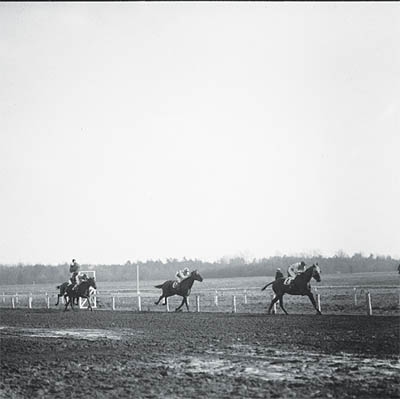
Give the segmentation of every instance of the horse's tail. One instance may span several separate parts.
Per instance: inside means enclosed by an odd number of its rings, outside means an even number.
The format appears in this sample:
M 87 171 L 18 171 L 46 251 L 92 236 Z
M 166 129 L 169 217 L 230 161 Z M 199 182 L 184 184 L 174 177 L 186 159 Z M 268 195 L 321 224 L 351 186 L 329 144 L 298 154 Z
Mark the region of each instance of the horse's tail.
M 272 285 L 275 281 L 275 280 L 267 284 L 261 289 L 262 291 L 266 289 L 268 286 Z
M 155 288 L 160 288 L 161 289 L 162 288 L 164 284 L 158 284 L 160 285 L 156 285 Z

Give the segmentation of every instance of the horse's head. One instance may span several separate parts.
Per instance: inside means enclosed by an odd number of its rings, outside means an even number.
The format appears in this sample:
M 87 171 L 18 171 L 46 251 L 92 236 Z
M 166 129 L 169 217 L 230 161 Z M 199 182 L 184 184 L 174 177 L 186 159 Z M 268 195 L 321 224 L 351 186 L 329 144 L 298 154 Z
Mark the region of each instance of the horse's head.
M 201 276 L 197 270 L 195 270 L 191 272 L 191 274 L 195 281 L 196 280 L 202 282 L 203 280 L 202 276 Z
M 313 278 L 318 282 L 322 281 L 321 280 L 321 271 L 319 265 L 318 267 L 318 263 L 312 265 L 313 270 L 312 271 L 312 278 Z
M 97 289 L 96 282 L 94 277 L 91 277 L 86 280 L 88 283 L 89 287 L 94 287 L 92 288 Z

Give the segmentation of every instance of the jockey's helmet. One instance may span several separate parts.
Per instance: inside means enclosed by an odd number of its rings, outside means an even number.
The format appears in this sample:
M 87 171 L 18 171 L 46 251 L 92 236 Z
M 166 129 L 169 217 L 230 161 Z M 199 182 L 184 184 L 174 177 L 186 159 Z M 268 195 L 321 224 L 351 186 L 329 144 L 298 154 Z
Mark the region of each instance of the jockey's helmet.
M 305 263 L 303 260 L 300 265 L 303 269 L 305 267 Z
M 184 272 L 187 273 L 189 272 L 189 268 L 187 266 L 185 269 L 184 267 Z

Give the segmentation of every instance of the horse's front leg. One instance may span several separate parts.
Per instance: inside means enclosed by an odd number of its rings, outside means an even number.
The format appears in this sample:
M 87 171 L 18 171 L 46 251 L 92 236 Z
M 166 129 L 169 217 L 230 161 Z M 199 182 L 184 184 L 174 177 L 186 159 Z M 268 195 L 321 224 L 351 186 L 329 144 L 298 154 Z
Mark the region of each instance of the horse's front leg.
M 279 303 L 281 308 L 284 312 L 287 316 L 288 314 L 288 313 L 284 307 L 283 304 L 283 293 L 279 298 Z
M 183 299 L 180 305 L 180 306 L 175 309 L 176 313 L 178 310 L 179 312 L 185 302 L 186 301 L 186 297 L 183 297 Z M 187 306 L 187 301 L 186 304 Z
M 64 296 L 64 298 L 65 306 L 64 311 L 68 311 L 67 310 L 70 300 L 70 298 L 66 296 Z
M 73 305 L 74 305 L 74 299 L 76 298 L 72 297 L 69 299 L 69 302 L 72 310 L 74 311 L 75 309 Z
M 57 299 L 57 304 L 56 302 L 55 306 L 58 306 L 59 302 L 59 300 L 62 295 L 58 294 Z
M 307 292 L 307 296 L 308 296 L 310 300 L 317 312 L 317 314 L 321 315 L 322 314 L 320 310 L 319 310 L 313 294 L 311 293 L 313 292 L 309 292 L 308 294 Z
M 87 299 L 88 307 L 88 311 L 90 309 L 91 312 L 93 310 L 91 305 L 90 296 L 88 296 Z
M 184 297 L 184 301 L 186 305 L 187 310 L 189 313 L 190 310 L 189 309 L 188 300 L 187 302 L 187 297 Z

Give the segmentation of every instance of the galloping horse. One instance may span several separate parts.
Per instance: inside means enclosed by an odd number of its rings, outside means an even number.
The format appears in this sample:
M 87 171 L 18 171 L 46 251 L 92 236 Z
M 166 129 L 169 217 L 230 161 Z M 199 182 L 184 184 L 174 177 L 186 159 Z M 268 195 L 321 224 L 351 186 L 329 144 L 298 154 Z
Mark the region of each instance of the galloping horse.
M 60 285 L 56 286 L 57 289 L 59 289 L 59 293 L 57 295 L 57 302 L 54 306 L 58 306 L 60 298 L 64 296 L 67 288 L 71 283 L 72 282 L 68 281 L 66 282 L 65 282 Z M 88 278 L 86 274 L 82 274 L 80 278 L 81 278 L 82 281 L 84 281 Z M 78 298 L 75 298 L 75 304 L 78 305 Z
M 283 294 L 308 296 L 310 300 L 317 312 L 317 314 L 322 314 L 318 308 L 313 294 L 311 291 L 310 281 L 312 277 L 318 282 L 322 281 L 320 276 L 321 272 L 318 264 L 314 264 L 308 268 L 304 272 L 297 276 L 293 282 L 289 285 L 286 285 L 285 282 L 286 278 L 279 278 L 274 281 L 269 283 L 262 288 L 263 291 L 270 285 L 272 285 L 272 288 L 275 293 L 275 296 L 272 300 L 268 310 L 269 315 L 273 306 L 279 299 L 280 308 L 287 314 L 288 314 L 283 305 Z
M 162 294 L 158 300 L 155 304 L 158 305 L 161 299 L 165 298 L 163 305 L 166 305 L 166 298 L 176 295 L 183 297 L 182 303 L 174 310 L 178 312 L 185 303 L 188 311 L 189 311 L 189 307 L 187 302 L 187 298 L 190 294 L 191 289 L 195 280 L 202 282 L 203 279 L 196 269 L 190 273 L 190 276 L 183 280 L 175 287 L 175 280 L 170 280 L 166 281 L 162 284 L 154 286 L 162 289 Z
M 66 311 L 69 304 L 71 307 L 73 310 L 73 300 L 76 298 L 83 298 L 87 299 L 88 309 L 92 310 L 91 302 L 90 297 L 93 291 L 89 288 L 94 287 L 92 288 L 97 289 L 95 280 L 92 276 L 86 280 L 82 282 L 77 286 L 74 291 L 72 286 L 68 286 L 64 294 L 64 298 L 66 303 L 64 311 Z
M 67 281 L 60 285 L 55 288 L 59 289 L 59 293 L 57 295 L 57 304 L 56 302 L 55 306 L 58 306 L 60 298 L 65 296 L 66 289 L 70 283 L 71 282 Z M 75 304 L 78 305 L 78 298 L 75 298 Z

